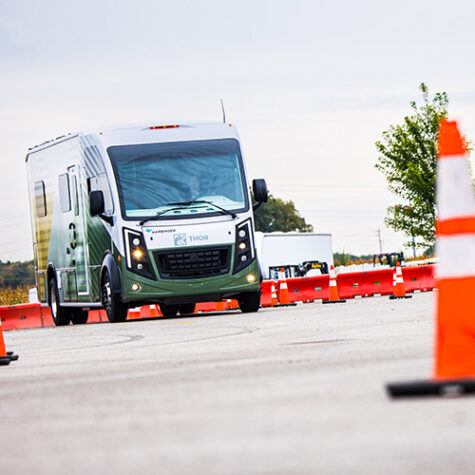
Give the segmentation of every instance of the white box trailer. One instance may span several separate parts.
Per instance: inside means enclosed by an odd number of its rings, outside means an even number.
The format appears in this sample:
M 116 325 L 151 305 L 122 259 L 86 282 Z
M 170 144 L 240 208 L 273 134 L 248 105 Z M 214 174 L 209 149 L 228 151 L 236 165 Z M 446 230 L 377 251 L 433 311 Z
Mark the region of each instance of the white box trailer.
M 287 277 L 296 277 L 295 268 L 300 264 L 310 261 L 326 262 L 329 268 L 333 264 L 332 235 L 325 233 L 283 233 L 279 232 L 273 233 L 268 233 L 256 232 L 256 246 L 258 258 L 262 273 L 265 279 L 275 278 L 275 273 L 272 268 L 279 267 L 286 267 L 286 273 Z M 311 276 L 312 271 L 306 274 Z M 320 275 L 320 270 L 315 272 Z

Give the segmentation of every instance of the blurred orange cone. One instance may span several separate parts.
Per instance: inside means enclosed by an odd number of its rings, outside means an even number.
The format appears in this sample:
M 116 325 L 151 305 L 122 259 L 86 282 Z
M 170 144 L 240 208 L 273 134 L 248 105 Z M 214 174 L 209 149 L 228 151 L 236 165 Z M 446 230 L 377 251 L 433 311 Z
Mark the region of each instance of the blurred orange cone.
M 326 300 L 321 303 L 327 304 L 330 303 L 343 303 L 347 301 L 345 299 L 341 299 L 340 300 L 338 292 L 335 272 L 334 267 L 333 265 L 330 266 L 329 279 L 329 300 Z
M 392 299 L 411 298 L 413 296 L 406 296 L 404 281 L 401 268 L 399 260 L 396 265 L 393 276 L 393 294 L 388 298 Z
M 420 381 L 387 385 L 388 393 L 394 397 L 441 395 L 455 395 L 475 392 L 475 300 L 472 293 L 475 288 L 475 203 L 469 165 L 466 155 L 466 145 L 458 130 L 456 122 L 450 122 L 444 119 L 440 125 L 438 143 L 439 158 L 438 162 L 437 195 L 438 212 L 436 250 L 439 261 L 437 269 L 437 287 L 436 334 L 434 379 L 430 381 Z
M 0 320 L 0 365 L 9 365 L 11 361 L 16 360 L 18 359 L 18 355 L 14 355 L 13 352 L 7 352 L 6 349 L 3 336 L 3 332 L 1 322 L 1 317 Z

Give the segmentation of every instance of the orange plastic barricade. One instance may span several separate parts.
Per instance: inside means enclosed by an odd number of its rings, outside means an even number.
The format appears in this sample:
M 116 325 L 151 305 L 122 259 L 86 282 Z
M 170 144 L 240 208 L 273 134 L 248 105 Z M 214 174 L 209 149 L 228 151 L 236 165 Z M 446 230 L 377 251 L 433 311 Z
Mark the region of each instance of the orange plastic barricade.
M 358 296 L 367 297 L 377 294 L 382 295 L 387 295 L 392 294 L 393 290 L 393 273 L 392 269 L 381 269 L 377 270 L 357 273 L 341 273 L 337 275 L 337 281 L 340 298 L 353 298 Z
M 235 299 L 228 299 L 227 302 L 226 308 L 227 310 L 231 310 L 238 309 L 239 308 L 239 304 L 237 300 Z
M 88 316 L 88 323 L 108 322 L 107 314 L 106 314 L 105 310 L 99 309 L 101 310 L 90 310 Z
M 296 302 L 298 301 L 306 303 L 312 302 L 316 300 L 329 298 L 329 275 L 320 275 L 322 276 L 317 276 L 298 278 L 293 278 L 287 279 L 287 282 L 290 302 Z
M 196 308 L 195 313 L 202 312 L 215 312 L 216 310 L 216 302 L 200 302 L 196 304 Z
M 262 282 L 261 289 L 261 306 L 266 307 L 272 306 L 271 293 L 273 280 L 266 280 Z
M 31 303 L 23 304 L 8 306 L 4 306 L 0 307 L 0 317 L 3 323 L 3 329 L 6 330 L 33 328 L 38 328 L 48 326 L 54 326 L 49 308 L 43 307 L 38 303 Z
M 435 265 L 426 265 L 422 266 L 415 266 L 403 267 L 402 270 L 406 291 L 407 292 L 414 292 L 415 290 L 426 291 L 434 290 L 435 284 L 434 269 Z

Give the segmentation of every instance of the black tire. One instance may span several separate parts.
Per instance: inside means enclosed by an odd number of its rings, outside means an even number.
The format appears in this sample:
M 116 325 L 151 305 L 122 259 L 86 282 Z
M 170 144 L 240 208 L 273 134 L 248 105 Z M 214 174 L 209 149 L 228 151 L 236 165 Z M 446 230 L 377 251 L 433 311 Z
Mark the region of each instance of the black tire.
M 162 315 L 166 317 L 176 316 L 179 310 L 180 305 L 178 305 L 159 304 Z
M 72 323 L 76 325 L 81 324 L 86 324 L 88 319 L 88 311 L 80 308 L 73 308 L 75 309 L 70 309 L 72 310 L 72 314 L 71 319 Z
M 251 292 L 244 293 L 239 295 L 238 300 L 239 306 L 242 312 L 244 313 L 257 312 L 260 306 L 261 291 Z
M 53 276 L 49 282 L 49 300 L 48 302 L 50 307 L 53 320 L 56 326 L 62 326 L 69 325 L 71 318 L 72 314 L 70 310 L 60 305 L 59 293 L 57 287 L 56 280 Z
M 109 321 L 112 323 L 125 321 L 127 317 L 127 307 L 121 300 L 119 295 L 113 293 L 111 286 L 111 281 L 109 272 L 106 268 L 102 279 L 101 292 L 102 303 L 106 312 Z
M 180 314 L 181 315 L 192 314 L 194 313 L 196 308 L 196 304 L 194 303 L 190 303 L 188 304 L 182 304 L 178 306 L 178 310 Z

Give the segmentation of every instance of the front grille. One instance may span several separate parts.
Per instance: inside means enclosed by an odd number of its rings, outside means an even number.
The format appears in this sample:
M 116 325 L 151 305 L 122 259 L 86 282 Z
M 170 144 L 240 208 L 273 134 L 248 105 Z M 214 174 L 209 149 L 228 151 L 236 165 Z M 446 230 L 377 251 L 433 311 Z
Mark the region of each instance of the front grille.
M 228 246 L 213 248 L 196 248 L 191 250 L 181 251 L 158 251 L 154 252 L 155 260 L 161 277 L 165 279 L 174 279 L 199 278 L 225 274 L 229 271 L 231 248 Z

